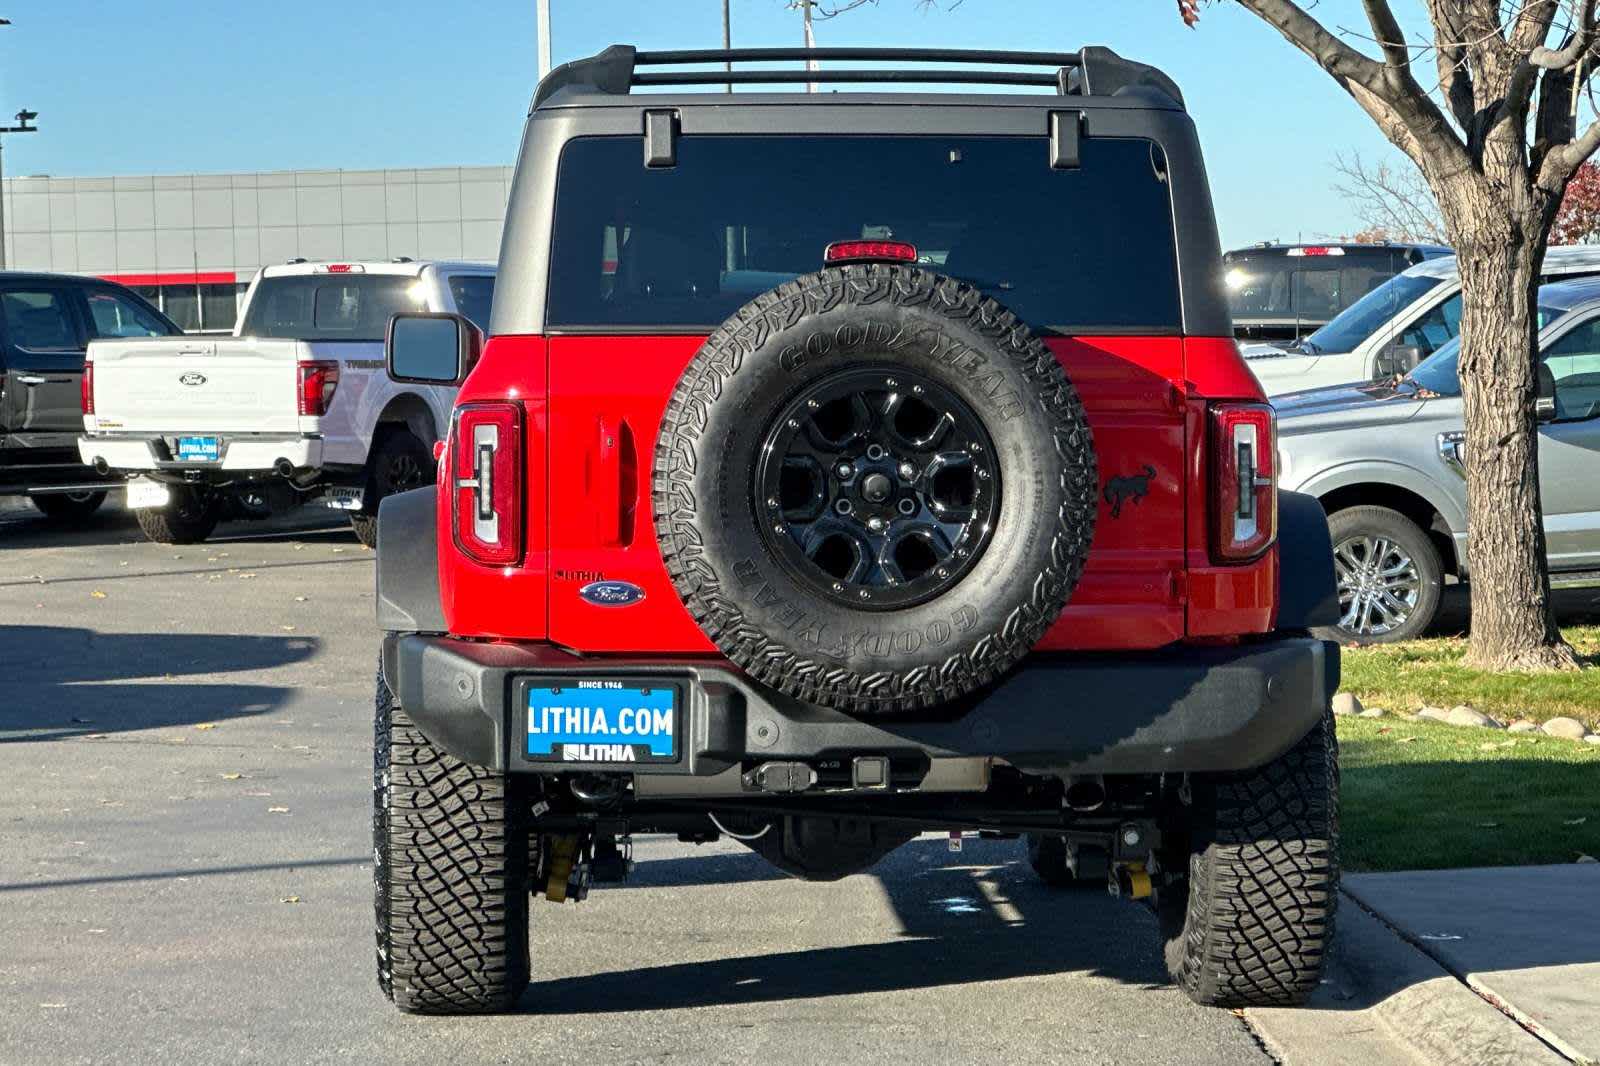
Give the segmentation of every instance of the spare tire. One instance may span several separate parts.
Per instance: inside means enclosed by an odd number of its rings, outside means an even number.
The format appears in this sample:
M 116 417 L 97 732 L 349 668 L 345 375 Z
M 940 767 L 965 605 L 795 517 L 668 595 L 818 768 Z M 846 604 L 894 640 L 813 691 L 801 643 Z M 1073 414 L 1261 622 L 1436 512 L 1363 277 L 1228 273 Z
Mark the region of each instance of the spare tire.
M 1055 357 L 1015 315 L 967 284 L 919 268 L 867 264 L 825 269 L 757 297 L 714 331 L 684 370 L 664 414 L 654 458 L 652 511 L 664 561 L 684 605 L 717 647 L 755 679 L 802 700 L 854 712 L 891 713 L 942 704 L 990 683 L 1027 653 L 1060 613 L 1081 574 L 1095 524 L 1097 475 L 1091 437 L 1079 397 Z

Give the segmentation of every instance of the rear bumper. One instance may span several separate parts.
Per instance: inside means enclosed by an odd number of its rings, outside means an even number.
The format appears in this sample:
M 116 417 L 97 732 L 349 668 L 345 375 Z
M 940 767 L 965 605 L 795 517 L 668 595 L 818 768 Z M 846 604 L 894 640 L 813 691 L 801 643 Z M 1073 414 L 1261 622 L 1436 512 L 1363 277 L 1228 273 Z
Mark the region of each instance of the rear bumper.
M 941 720 L 863 719 L 796 701 L 762 687 L 718 660 L 581 659 L 549 645 L 481 643 L 411 634 L 389 634 L 383 648 L 383 674 L 404 709 L 429 739 L 465 762 L 512 772 L 555 773 L 586 769 L 707 777 L 765 762 L 907 755 L 931 759 L 987 757 L 1036 773 L 1140 773 L 1226 771 L 1256 767 L 1280 755 L 1307 733 L 1323 714 L 1339 680 L 1338 645 L 1309 638 L 1287 638 L 1236 647 L 1176 647 L 1150 653 L 1106 655 L 1035 655 L 987 692 L 962 702 L 959 715 Z M 636 677 L 680 682 L 684 690 L 683 755 L 679 762 L 597 766 L 578 762 L 528 763 L 521 756 L 526 721 L 513 702 L 514 681 L 531 675 L 557 678 Z
M 280 437 L 231 436 L 217 433 L 224 448 L 219 462 L 176 461 L 170 458 L 172 454 L 168 439 L 177 435 L 148 434 L 120 436 L 85 436 L 78 439 L 78 452 L 85 464 L 93 466 L 98 458 L 113 470 L 149 472 L 169 471 L 175 474 L 216 471 L 232 473 L 271 472 L 285 459 L 296 470 L 321 467 L 324 443 L 321 437 L 294 436 Z

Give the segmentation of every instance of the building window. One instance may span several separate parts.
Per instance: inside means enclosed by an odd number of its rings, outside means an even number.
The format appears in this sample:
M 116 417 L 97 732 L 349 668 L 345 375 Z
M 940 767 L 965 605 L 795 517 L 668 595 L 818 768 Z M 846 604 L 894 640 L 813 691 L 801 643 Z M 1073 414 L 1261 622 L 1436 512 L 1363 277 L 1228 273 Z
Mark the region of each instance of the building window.
M 168 316 L 186 332 L 201 329 L 200 306 L 198 287 L 193 285 L 170 285 L 162 288 L 163 304 L 162 308 Z
M 200 296 L 201 328 L 210 331 L 233 330 L 237 317 L 237 285 L 230 284 L 206 284 L 199 286 Z

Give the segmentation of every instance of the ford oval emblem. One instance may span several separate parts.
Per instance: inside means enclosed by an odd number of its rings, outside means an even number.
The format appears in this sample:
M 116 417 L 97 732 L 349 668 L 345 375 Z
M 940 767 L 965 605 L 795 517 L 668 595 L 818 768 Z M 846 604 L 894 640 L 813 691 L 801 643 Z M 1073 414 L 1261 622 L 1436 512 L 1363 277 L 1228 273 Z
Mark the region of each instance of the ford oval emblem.
M 189 386 L 199 386 L 204 384 L 208 380 L 203 374 L 196 372 L 189 372 L 180 376 L 179 380 L 182 385 Z
M 625 581 L 603 580 L 588 583 L 579 590 L 579 595 L 588 602 L 599 606 L 616 607 L 630 606 L 639 602 L 645 598 L 645 591 L 638 586 Z

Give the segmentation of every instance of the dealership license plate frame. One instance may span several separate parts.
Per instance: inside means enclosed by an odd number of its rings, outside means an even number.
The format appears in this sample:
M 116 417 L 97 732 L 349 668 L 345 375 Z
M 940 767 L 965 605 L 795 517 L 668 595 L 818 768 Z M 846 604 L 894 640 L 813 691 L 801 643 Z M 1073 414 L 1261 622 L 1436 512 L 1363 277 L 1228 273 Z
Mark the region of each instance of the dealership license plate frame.
M 516 710 L 515 744 L 522 761 L 530 764 L 556 766 L 598 765 L 624 767 L 668 767 L 682 764 L 685 757 L 685 725 L 687 718 L 688 689 L 683 679 L 597 673 L 580 676 L 523 675 L 515 679 L 513 686 L 513 706 Z M 615 693 L 669 692 L 672 721 L 672 754 L 652 755 L 646 745 L 634 745 L 634 759 L 573 759 L 566 757 L 565 742 L 554 742 L 550 752 L 530 752 L 529 723 L 534 710 L 532 702 L 535 693 L 558 696 L 563 690 Z M 616 734 L 603 739 L 590 739 L 591 744 L 624 744 Z M 607 686 L 591 689 L 582 687 L 586 682 Z
M 186 435 L 177 437 L 175 453 L 178 462 L 199 462 L 216 463 L 222 460 L 225 444 L 220 436 L 212 435 Z

